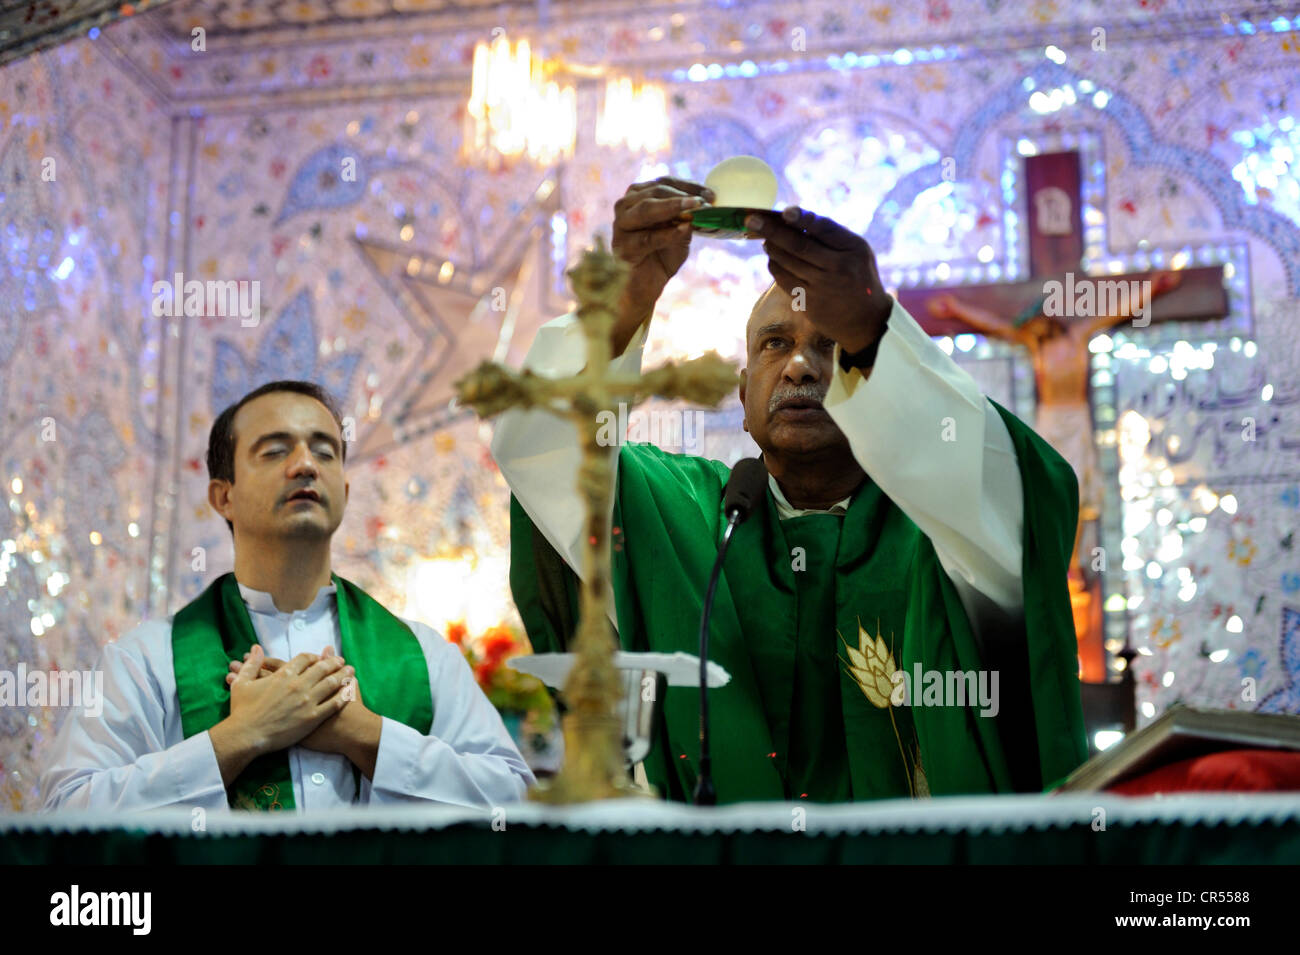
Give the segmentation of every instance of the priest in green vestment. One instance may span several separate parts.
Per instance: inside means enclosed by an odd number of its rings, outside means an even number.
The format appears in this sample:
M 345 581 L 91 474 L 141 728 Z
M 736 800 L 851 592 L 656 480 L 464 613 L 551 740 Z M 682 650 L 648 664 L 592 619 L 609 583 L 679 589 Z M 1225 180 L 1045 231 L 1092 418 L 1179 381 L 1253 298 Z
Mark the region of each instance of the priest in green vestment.
M 423 624 L 396 616 L 352 582 L 332 572 L 330 544 L 344 514 L 348 493 L 342 420 L 329 394 L 311 382 L 277 381 L 257 388 L 217 416 L 208 441 L 209 502 L 227 522 L 234 540 L 234 566 L 167 621 L 147 621 L 105 646 L 96 669 L 104 674 L 102 713 L 70 712 L 51 749 L 41 780 L 44 807 L 125 811 L 181 805 L 195 811 L 327 809 L 339 806 L 424 803 L 488 809 L 521 799 L 534 778 L 457 647 Z
M 1086 757 L 1074 636 L 1066 577 L 1077 512 L 1077 482 L 1067 463 L 1018 418 L 991 401 L 884 289 L 868 243 L 832 220 L 794 208 L 753 218 L 774 282 L 754 305 L 746 328 L 747 360 L 740 388 L 745 423 L 769 472 L 767 497 L 734 533 L 711 619 L 710 657 L 732 675 L 727 686 L 710 691 L 713 773 L 719 803 L 758 800 L 840 801 L 950 794 L 1042 791 L 1074 769 Z M 696 653 L 703 595 L 724 526 L 722 499 L 730 468 L 717 461 L 623 441 L 620 434 L 612 522 L 613 626 L 623 649 Z M 580 452 L 573 426 L 541 411 L 511 411 L 498 419 L 492 452 L 512 491 L 512 592 L 537 652 L 565 650 L 574 631 L 582 540 L 582 505 L 574 489 Z M 668 177 L 632 186 L 614 207 L 613 249 L 632 268 L 612 339 L 615 368 L 636 371 L 657 298 L 690 252 L 689 211 L 712 199 L 708 188 Z M 698 690 L 668 689 L 644 774 L 669 799 L 688 800 L 694 788 L 699 750 Z M 540 375 L 571 375 L 584 363 L 584 344 L 574 315 L 543 325 L 524 365 Z

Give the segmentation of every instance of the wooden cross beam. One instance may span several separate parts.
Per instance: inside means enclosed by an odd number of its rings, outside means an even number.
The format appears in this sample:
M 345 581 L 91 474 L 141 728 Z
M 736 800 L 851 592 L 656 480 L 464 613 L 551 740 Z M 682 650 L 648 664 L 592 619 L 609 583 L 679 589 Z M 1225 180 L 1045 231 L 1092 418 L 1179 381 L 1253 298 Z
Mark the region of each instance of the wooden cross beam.
M 1080 297 L 1089 293 L 1084 288 L 1092 285 L 1094 297 L 1099 282 L 1131 282 L 1154 281 L 1161 270 L 1094 276 L 1081 271 L 1084 252 L 1081 216 L 1082 196 L 1079 152 L 1072 151 L 1026 157 L 1025 169 L 1030 276 L 1022 281 L 976 285 L 899 289 L 897 299 L 930 335 L 952 335 L 975 331 L 959 318 L 937 316 L 930 302 L 947 295 L 1012 321 L 1021 316 L 1031 317 L 1045 296 L 1048 282 L 1070 283 Z M 1213 320 L 1228 315 L 1227 295 L 1223 283 L 1222 265 L 1179 270 L 1181 281 L 1151 302 L 1150 322 Z

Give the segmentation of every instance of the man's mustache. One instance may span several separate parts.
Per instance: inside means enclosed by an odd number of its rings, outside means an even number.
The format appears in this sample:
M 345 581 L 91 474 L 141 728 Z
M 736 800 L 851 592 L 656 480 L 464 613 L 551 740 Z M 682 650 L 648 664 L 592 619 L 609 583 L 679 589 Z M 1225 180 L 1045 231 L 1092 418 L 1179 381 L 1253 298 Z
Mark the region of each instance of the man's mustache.
M 774 391 L 769 400 L 768 412 L 773 415 L 782 403 L 793 400 L 807 400 L 812 401 L 819 405 L 823 403 L 827 389 L 812 384 L 787 387 Z

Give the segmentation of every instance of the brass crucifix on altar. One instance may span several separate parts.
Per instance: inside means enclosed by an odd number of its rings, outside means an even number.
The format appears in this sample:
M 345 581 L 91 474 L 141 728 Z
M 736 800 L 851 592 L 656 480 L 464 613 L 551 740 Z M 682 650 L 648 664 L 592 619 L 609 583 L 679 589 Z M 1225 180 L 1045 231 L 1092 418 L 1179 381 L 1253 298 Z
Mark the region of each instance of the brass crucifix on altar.
M 714 352 L 683 363 L 670 363 L 645 374 L 615 374 L 610 371 L 612 329 L 628 266 L 607 251 L 600 235 L 593 250 L 587 251 L 578 265 L 567 272 L 578 304 L 575 310 L 586 340 L 586 367 L 573 377 L 554 379 L 508 369 L 487 360 L 455 384 L 460 402 L 487 418 L 511 408 L 541 408 L 575 423 L 583 451 L 578 481 L 586 512 L 579 622 L 575 644 L 576 659 L 562 693 L 568 710 L 564 720 L 565 764 L 549 786 L 535 790 L 532 797 L 552 803 L 573 803 L 640 793 L 629 781 L 623 758 L 621 726 L 616 708 L 623 691 L 614 664 L 615 646 L 608 629 L 609 519 L 616 463 L 608 447 L 602 447 L 600 413 L 623 402 L 630 405 L 651 397 L 678 398 L 715 408 L 738 384 L 737 369 Z

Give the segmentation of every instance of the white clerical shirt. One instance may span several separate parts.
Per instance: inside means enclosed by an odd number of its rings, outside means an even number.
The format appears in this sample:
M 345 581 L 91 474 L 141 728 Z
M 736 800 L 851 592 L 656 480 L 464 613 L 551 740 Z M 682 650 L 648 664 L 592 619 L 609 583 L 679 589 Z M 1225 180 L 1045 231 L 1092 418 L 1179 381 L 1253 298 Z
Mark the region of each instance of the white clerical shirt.
M 43 808 L 129 811 L 170 806 L 202 807 L 209 811 L 228 811 L 227 797 L 208 730 L 184 739 L 173 665 L 171 621 L 147 621 L 103 647 L 98 667 L 104 674 L 102 715 L 97 718 L 80 711 L 69 712 L 52 746 L 41 779 Z M 384 716 L 373 781 L 360 774 L 360 793 L 348 757 L 293 746 L 287 750 L 296 808 L 306 811 L 356 804 L 428 803 L 485 809 L 521 800 L 534 779 L 497 712 L 480 689 L 459 649 L 422 623 L 404 620 L 418 639 L 427 664 L 434 719 L 428 735 Z M 325 647 L 341 648 L 333 583 L 321 588 L 309 608 L 292 612 L 277 611 L 270 594 L 239 585 L 259 641 L 268 656 L 288 660 L 303 652 L 318 653 Z

